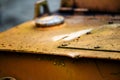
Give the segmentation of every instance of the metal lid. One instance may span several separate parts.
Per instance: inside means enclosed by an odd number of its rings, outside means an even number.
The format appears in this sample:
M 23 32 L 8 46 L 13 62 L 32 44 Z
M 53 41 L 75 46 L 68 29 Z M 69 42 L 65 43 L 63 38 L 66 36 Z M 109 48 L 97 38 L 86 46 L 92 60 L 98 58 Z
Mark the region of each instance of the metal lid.
M 64 17 L 57 15 L 52 15 L 54 16 L 49 16 L 37 19 L 36 20 L 36 25 L 39 27 L 46 27 L 58 25 L 64 23 Z

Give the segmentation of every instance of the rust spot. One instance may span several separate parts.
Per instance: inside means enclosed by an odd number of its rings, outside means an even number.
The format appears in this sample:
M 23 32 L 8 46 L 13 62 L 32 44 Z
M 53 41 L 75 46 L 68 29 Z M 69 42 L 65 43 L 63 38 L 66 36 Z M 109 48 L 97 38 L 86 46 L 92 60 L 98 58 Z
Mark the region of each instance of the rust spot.
M 62 46 L 69 46 L 67 45 L 69 44 L 66 43 L 62 44 Z
M 92 33 L 90 32 L 85 33 L 88 35 Z
M 2 43 L 1 45 L 2 47 L 6 47 L 5 44 Z
M 102 48 L 100 46 L 96 46 L 93 48 L 97 49 Z
M 10 43 L 8 46 L 12 46 Z
M 113 21 L 109 21 L 108 24 L 113 24 L 114 22 Z

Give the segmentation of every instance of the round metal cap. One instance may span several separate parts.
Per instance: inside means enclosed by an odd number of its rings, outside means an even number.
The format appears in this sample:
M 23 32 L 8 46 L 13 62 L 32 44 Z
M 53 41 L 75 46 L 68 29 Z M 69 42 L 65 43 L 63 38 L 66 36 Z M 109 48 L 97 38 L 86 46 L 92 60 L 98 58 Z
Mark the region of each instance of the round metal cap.
M 46 27 L 58 25 L 64 23 L 64 17 L 57 15 L 52 15 L 54 16 L 49 16 L 37 19 L 36 20 L 36 25 L 39 27 Z

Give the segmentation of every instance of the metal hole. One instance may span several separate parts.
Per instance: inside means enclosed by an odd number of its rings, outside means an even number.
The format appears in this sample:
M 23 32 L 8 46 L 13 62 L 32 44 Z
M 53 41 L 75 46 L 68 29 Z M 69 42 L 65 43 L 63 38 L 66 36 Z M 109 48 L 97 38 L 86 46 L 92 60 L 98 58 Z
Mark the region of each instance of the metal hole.
M 0 78 L 0 80 L 17 80 L 15 78 L 11 77 L 4 77 Z

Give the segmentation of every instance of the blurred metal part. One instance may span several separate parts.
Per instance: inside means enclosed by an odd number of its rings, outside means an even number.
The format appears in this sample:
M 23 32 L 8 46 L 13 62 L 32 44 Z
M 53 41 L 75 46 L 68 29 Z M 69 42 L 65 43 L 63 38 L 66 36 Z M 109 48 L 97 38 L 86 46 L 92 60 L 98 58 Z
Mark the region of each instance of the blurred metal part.
M 68 7 L 81 8 L 86 8 L 90 10 L 91 11 L 96 11 L 109 12 L 116 12 L 120 13 L 120 4 L 119 6 L 120 0 L 62 0 L 62 2 L 61 6 L 64 7 Z
M 35 3 L 35 7 L 34 11 L 35 9 L 34 14 L 34 19 L 40 16 L 41 12 L 40 8 L 41 8 L 42 5 L 44 9 L 44 13 L 49 13 L 48 5 L 47 4 L 47 0 L 40 0 Z

